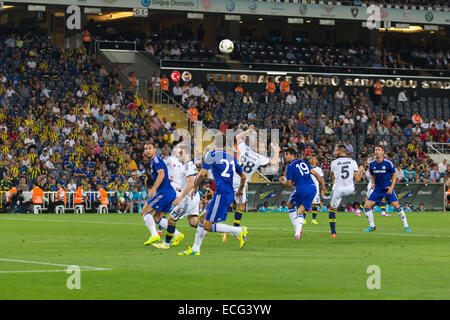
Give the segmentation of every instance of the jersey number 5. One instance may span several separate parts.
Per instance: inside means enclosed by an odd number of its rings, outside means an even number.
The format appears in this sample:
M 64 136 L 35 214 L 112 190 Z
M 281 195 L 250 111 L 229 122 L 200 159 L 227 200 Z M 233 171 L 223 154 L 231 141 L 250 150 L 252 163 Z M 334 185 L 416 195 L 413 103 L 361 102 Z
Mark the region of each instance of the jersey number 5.
M 346 179 L 348 178 L 350 173 L 349 173 L 348 169 L 348 165 L 344 166 L 342 166 L 341 169 L 341 174 L 342 172 L 341 177 L 342 179 Z

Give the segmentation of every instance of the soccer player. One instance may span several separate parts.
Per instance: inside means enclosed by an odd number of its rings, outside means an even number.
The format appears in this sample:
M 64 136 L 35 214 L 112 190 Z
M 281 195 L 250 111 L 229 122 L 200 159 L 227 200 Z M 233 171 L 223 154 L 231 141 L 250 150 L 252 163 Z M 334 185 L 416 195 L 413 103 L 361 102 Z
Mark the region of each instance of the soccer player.
M 277 164 L 279 160 L 279 147 L 273 145 L 274 156 L 270 159 L 252 150 L 244 141 L 245 137 L 257 131 L 255 125 L 250 125 L 249 129 L 237 135 L 236 140 L 238 146 L 239 164 L 242 168 L 246 177 L 245 185 L 242 197 L 235 196 L 236 209 L 234 215 L 234 226 L 240 226 L 241 221 L 247 200 L 246 191 L 247 187 L 247 183 L 253 175 L 258 169 L 260 167 L 268 164 L 273 165 Z M 240 185 L 241 181 L 240 175 L 234 174 L 233 183 L 234 192 L 236 193 Z M 223 233 L 223 242 L 227 241 L 227 233 Z
M 343 145 L 337 145 L 335 149 L 335 155 L 338 159 L 333 160 L 330 167 L 330 174 L 331 182 L 333 183 L 332 192 L 330 203 L 329 216 L 329 221 L 332 239 L 337 237 L 336 230 L 336 213 L 343 197 L 350 195 L 355 190 L 354 181 L 359 182 L 361 177 L 358 165 L 355 160 L 352 159 L 347 156 L 347 148 Z
M 304 160 L 296 159 L 296 153 L 295 149 L 287 149 L 284 154 L 284 159 L 288 164 L 286 168 L 286 177 L 280 177 L 280 182 L 289 187 L 295 188 L 293 192 L 291 193 L 288 201 L 289 215 L 295 231 L 294 239 L 301 239 L 302 232 L 303 214 L 306 210 L 310 210 L 314 198 L 317 192 L 317 189 L 311 177 L 311 175 L 315 176 L 320 183 L 322 188 L 322 197 L 325 193 L 325 184 L 320 178 L 319 174 L 313 170 L 309 164 Z
M 178 245 L 185 236 L 176 230 L 176 222 L 186 216 L 187 216 L 190 225 L 195 228 L 198 226 L 198 217 L 200 210 L 200 197 L 198 191 L 192 198 L 190 193 L 194 185 L 195 179 L 197 175 L 197 168 L 191 159 L 190 154 L 190 146 L 186 145 L 177 145 L 175 148 L 180 161 L 182 163 L 182 167 L 180 181 L 184 181 L 183 192 L 179 194 L 173 203 L 174 207 L 171 212 L 168 221 L 168 225 L 165 240 L 165 242 L 153 243 L 153 247 L 161 249 L 169 249 L 173 237 L 175 236 L 173 246 Z
M 216 148 L 206 154 L 204 163 L 200 172 L 195 181 L 192 193 L 192 196 L 196 194 L 201 182 L 207 174 L 207 170 L 211 169 L 216 186 L 213 197 L 200 217 L 195 237 L 195 241 L 193 246 L 184 251 L 179 253 L 179 255 L 200 255 L 200 248 L 205 234 L 205 230 L 215 232 L 236 234 L 240 241 L 240 248 L 244 248 L 247 238 L 248 228 L 244 226 L 240 227 L 228 225 L 220 222 L 226 220 L 227 215 L 227 211 L 234 199 L 235 195 L 233 187 L 233 177 L 237 172 L 241 177 L 241 183 L 235 197 L 242 197 L 246 179 L 244 172 L 234 157 L 225 151 L 225 134 L 218 134 L 215 138 L 215 144 Z
M 319 189 L 320 184 L 319 182 L 313 174 L 312 178 L 317 189 L 317 192 L 313 200 L 311 207 L 312 219 L 311 224 L 319 224 L 316 220 L 317 215 L 319 206 L 320 206 L 321 201 Z M 312 169 L 313 170 L 319 174 L 321 180 L 324 180 L 323 177 L 324 175 L 322 170 L 319 166 L 319 162 L 316 155 L 312 154 L 309 158 L 309 164 L 311 165 Z M 306 224 L 306 211 L 304 214 L 304 222 L 302 223 Z M 323 182 L 324 185 L 324 181 Z
M 391 161 L 384 158 L 384 149 L 380 146 L 375 146 L 375 160 L 369 164 L 369 170 L 373 191 L 370 195 L 364 206 L 366 216 L 369 222 L 369 226 L 364 232 L 370 232 L 375 231 L 376 227 L 374 223 L 372 208 L 376 203 L 380 203 L 383 197 L 386 199 L 387 203 L 392 204 L 398 215 L 403 223 L 404 228 L 406 232 L 412 232 L 408 225 L 405 213 L 403 209 L 400 205 L 394 190 L 396 179 L 396 171 Z
M 143 245 L 149 245 L 160 240 L 160 236 L 157 232 L 155 222 L 158 223 L 163 216 L 171 210 L 172 204 L 176 197 L 176 193 L 170 183 L 167 168 L 163 160 L 157 156 L 157 148 L 151 141 L 144 144 L 144 149 L 143 156 L 151 159 L 151 172 L 154 182 L 153 186 L 149 192 L 149 199 L 143 208 L 141 214 L 144 221 L 151 234 L 150 238 Z
M 175 155 L 169 155 L 163 158 L 164 163 L 166 164 L 170 183 L 174 189 L 178 198 L 182 191 L 182 186 L 184 183 L 182 179 L 181 180 L 182 174 L 183 166 L 175 152 Z M 167 229 L 168 224 L 167 219 L 163 217 L 159 220 L 158 225 L 159 226 L 158 233 L 161 237 L 162 228 Z

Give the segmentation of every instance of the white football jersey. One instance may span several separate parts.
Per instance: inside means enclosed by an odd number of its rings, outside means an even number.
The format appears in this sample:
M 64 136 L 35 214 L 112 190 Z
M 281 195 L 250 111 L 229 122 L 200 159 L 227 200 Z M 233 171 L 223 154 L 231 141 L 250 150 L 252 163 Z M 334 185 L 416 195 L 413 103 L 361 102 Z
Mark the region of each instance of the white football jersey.
M 191 160 L 182 165 L 182 176 L 181 176 L 183 183 L 182 185 L 181 185 L 183 192 L 187 185 L 187 178 L 191 176 L 194 176 L 194 178 L 196 177 L 198 173 L 197 168 L 193 161 Z
M 254 151 L 248 146 L 243 142 L 238 145 L 239 155 L 238 162 L 246 176 L 246 181 L 249 181 L 252 176 L 257 170 L 260 167 L 266 165 L 270 162 L 270 159 Z M 233 184 L 234 188 L 239 187 L 241 178 L 236 172 L 233 178 Z
M 171 184 L 174 189 L 177 190 L 181 189 L 184 184 L 183 177 L 183 165 L 179 159 L 175 156 L 169 156 L 163 159 L 167 167 L 169 177 L 170 181 Z
M 322 169 L 318 166 L 315 167 L 311 169 L 313 170 L 321 177 L 325 176 L 324 175 Z M 319 189 L 320 185 L 319 182 L 315 176 L 313 175 L 311 175 L 311 177 L 317 189 L 317 190 L 321 190 Z
M 359 171 L 358 165 L 357 165 L 356 161 L 350 158 L 345 157 L 341 157 L 332 161 L 331 166 L 331 171 L 333 174 L 335 179 L 334 180 L 333 189 L 338 188 L 345 188 L 354 186 L 354 173 Z

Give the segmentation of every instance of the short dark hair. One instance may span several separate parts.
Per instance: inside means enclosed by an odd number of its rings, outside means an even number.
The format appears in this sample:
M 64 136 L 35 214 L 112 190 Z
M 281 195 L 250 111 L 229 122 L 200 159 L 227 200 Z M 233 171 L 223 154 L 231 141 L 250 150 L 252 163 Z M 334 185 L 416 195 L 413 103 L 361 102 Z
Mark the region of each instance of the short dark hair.
M 347 149 L 345 145 L 341 144 L 337 145 L 336 144 L 336 148 L 341 149 L 339 150 L 345 152 Z
M 296 150 L 292 148 L 287 148 L 289 149 L 284 150 L 284 153 L 288 153 L 292 155 L 297 156 L 297 152 Z

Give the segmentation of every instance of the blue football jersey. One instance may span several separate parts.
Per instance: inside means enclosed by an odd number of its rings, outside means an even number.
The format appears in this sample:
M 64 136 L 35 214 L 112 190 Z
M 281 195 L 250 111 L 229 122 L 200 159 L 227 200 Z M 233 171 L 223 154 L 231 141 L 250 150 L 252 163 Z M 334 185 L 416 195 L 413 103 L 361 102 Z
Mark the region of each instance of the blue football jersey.
M 211 151 L 206 154 L 204 163 L 202 168 L 207 170 L 211 169 L 214 179 L 216 186 L 217 192 L 227 192 L 234 193 L 233 184 L 233 178 L 235 170 L 239 174 L 243 172 L 241 167 L 233 156 L 229 154 L 225 151 L 220 149 L 216 149 Z
M 162 182 L 159 186 L 157 190 L 158 193 L 163 193 L 167 191 L 173 191 L 173 188 L 170 183 L 167 167 L 163 160 L 160 157 L 156 156 L 152 159 L 151 164 L 151 171 L 152 177 L 155 182 L 158 176 L 158 170 L 163 169 L 165 174 L 164 178 Z
M 289 163 L 286 169 L 286 179 L 293 181 L 296 188 L 303 185 L 314 185 L 310 172 L 312 168 L 308 163 L 302 160 L 297 159 Z
M 379 191 L 385 191 L 391 184 L 391 176 L 396 172 L 394 166 L 391 161 L 384 158 L 381 162 L 373 161 L 369 164 L 369 170 L 370 174 L 374 176 L 375 185 L 374 190 Z

